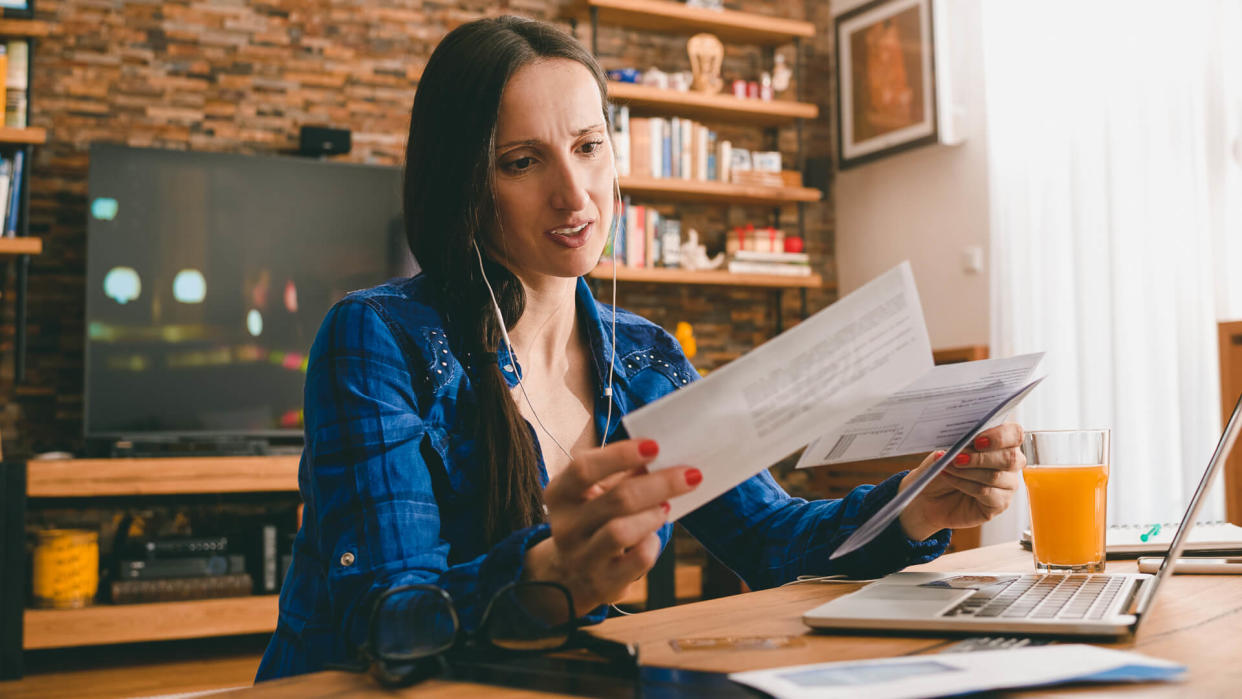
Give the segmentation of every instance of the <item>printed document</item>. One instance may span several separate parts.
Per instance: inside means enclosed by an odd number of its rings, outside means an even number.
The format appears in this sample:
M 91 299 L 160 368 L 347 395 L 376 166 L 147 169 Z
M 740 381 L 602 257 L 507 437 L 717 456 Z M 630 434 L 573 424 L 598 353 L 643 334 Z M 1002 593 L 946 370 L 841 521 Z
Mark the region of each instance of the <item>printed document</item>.
M 1026 384 L 1043 357 L 1043 352 L 1010 358 L 985 360 L 937 366 L 906 388 L 856 416 L 840 428 L 827 432 L 809 445 L 797 464 L 797 468 L 929 452 L 953 443 L 980 418 L 1001 401 Z M 999 413 L 984 429 L 1000 424 L 1005 416 Z
M 649 470 L 685 465 L 698 467 L 705 478 L 695 491 L 670 500 L 670 520 L 678 519 L 807 444 L 813 438 L 836 429 L 927 373 L 933 366 L 927 331 L 909 263 L 905 262 L 701 380 L 626 415 L 623 421 L 629 435 L 636 439 L 655 439 L 661 448 Z
M 729 674 L 733 681 L 758 689 L 780 699 L 841 699 L 864 696 L 870 699 L 900 699 L 949 696 L 991 690 L 1053 685 L 1070 682 L 1142 682 L 1174 680 L 1182 676 L 1186 668 L 1181 665 L 1131 652 L 1107 649 L 1083 644 L 1064 644 L 1006 650 L 932 654 L 859 661 L 833 662 Z

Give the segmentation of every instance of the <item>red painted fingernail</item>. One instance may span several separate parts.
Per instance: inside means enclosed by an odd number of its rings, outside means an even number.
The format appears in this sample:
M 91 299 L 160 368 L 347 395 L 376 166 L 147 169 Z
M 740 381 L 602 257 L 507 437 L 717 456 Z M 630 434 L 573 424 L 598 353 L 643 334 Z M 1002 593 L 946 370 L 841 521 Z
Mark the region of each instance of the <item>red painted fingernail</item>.
M 670 512 L 671 508 L 670 504 L 667 502 L 661 503 L 661 507 L 663 511 L 666 515 Z
M 939 459 L 945 455 L 947 453 L 944 451 L 936 451 L 933 456 L 933 458 L 938 460 Z
M 985 436 L 981 436 L 975 439 L 975 449 L 985 449 L 989 447 L 991 443 L 991 439 Z
M 656 441 L 648 439 L 641 441 L 638 447 L 641 455 L 648 458 L 656 456 L 659 450 L 658 444 Z
M 954 462 L 955 465 L 964 465 L 970 463 L 970 455 L 963 453 L 956 455 Z
M 692 468 L 685 472 L 685 478 L 688 485 L 694 486 L 700 483 L 703 477 L 701 471 L 696 468 Z

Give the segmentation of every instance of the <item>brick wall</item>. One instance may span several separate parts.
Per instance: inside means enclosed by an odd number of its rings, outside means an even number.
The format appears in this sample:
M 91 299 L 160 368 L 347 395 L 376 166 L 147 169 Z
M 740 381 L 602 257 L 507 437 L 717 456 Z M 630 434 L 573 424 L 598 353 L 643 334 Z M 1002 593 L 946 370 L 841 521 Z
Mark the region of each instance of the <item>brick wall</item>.
M 416 76 L 440 37 L 455 26 L 485 14 L 514 13 L 555 21 L 564 3 L 545 0 L 356 2 L 269 0 L 263 3 L 219 2 L 103 3 L 92 0 L 39 0 L 37 17 L 52 24 L 51 36 L 39 41 L 33 50 L 32 124 L 48 129 L 48 144 L 35 148 L 30 205 L 30 234 L 44 237 L 46 253 L 32 260 L 29 289 L 29 339 L 26 383 L 15 389 L 12 379 L 12 277 L 6 280 L 0 373 L 0 394 L 12 397 L 0 410 L 0 426 L 8 455 L 81 447 L 87 148 L 93 140 L 203 151 L 267 153 L 294 148 L 299 125 L 325 123 L 353 130 L 353 161 L 400 164 Z M 622 284 L 619 303 L 670 328 L 680 319 L 694 323 L 700 351 L 696 363 L 707 370 L 723 364 L 770 335 L 773 327 L 771 292 L 751 289 Z M 803 42 L 804 100 L 819 103 L 822 116 L 830 113 L 831 26 L 827 3 L 816 0 L 732 0 L 730 9 L 812 20 L 820 30 L 816 39 Z M 602 25 L 598 38 L 604 68 L 627 66 L 689 69 L 684 36 L 651 34 Z M 833 281 L 831 201 L 806 207 L 807 243 L 819 272 Z M 687 206 L 678 208 L 686 224 L 705 232 L 721 230 L 726 223 L 767 223 L 770 209 Z M 755 76 L 764 58 L 761 48 L 728 45 L 724 78 Z M 831 136 L 827 117 L 806 124 L 804 133 L 807 157 L 828 156 Z M 763 145 L 762 131 L 721 126 L 722 133 L 744 144 Z M 783 128 L 778 139 L 788 168 L 795 162 L 795 129 Z M 798 293 L 784 293 L 786 325 L 798 316 Z M 807 301 L 812 312 L 833 299 L 832 291 L 813 291 Z M 788 206 L 781 215 L 786 229 L 796 226 L 796 209 Z M 792 60 L 792 45 L 780 48 Z M 589 41 L 585 23 L 578 36 Z

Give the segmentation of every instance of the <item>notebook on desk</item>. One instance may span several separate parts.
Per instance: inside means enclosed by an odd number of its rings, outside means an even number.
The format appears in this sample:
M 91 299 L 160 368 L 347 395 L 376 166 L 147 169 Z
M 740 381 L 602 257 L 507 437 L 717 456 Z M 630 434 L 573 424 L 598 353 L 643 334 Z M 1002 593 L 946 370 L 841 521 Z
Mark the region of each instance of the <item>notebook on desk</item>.
M 1106 535 L 1106 552 L 1110 558 L 1131 558 L 1143 555 L 1160 555 L 1166 553 L 1178 528 L 1178 523 L 1163 523 L 1150 525 L 1115 525 L 1108 528 Z M 1227 522 L 1196 522 L 1190 531 L 1184 551 L 1191 552 L 1229 553 L 1242 551 L 1242 528 Z M 1031 533 L 1029 529 L 1024 531 L 1019 542 L 1022 548 L 1031 550 Z
M 1169 562 L 1178 559 L 1185 549 L 1210 482 L 1221 469 L 1242 428 L 1242 403 L 1240 398 L 1170 543 L 1164 561 L 1156 574 L 1061 574 L 1047 575 L 994 572 L 896 573 L 804 613 L 802 621 L 813 628 L 1072 636 L 1119 637 L 1135 632 L 1172 567 Z

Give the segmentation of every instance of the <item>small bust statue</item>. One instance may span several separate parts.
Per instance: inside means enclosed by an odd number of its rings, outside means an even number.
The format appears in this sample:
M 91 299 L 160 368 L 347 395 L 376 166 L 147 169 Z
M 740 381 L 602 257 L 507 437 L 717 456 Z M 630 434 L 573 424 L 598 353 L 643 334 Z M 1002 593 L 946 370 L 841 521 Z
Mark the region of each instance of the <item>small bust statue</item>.
M 709 93 L 717 93 L 723 88 L 723 81 L 721 74 L 723 59 L 723 46 L 721 42 L 715 35 L 708 33 L 701 33 L 693 36 L 688 40 L 687 47 L 693 74 L 692 89 Z

